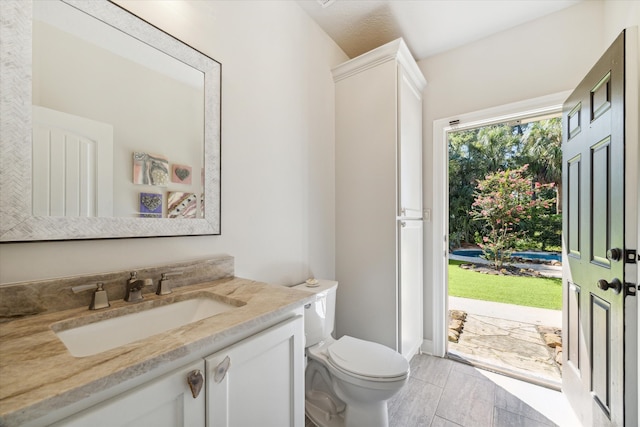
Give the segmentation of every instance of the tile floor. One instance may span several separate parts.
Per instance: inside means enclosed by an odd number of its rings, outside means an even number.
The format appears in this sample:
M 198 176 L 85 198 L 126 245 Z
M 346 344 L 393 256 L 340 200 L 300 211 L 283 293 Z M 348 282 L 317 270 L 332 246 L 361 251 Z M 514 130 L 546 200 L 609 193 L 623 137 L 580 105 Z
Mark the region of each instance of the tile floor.
M 573 427 L 580 427 L 563 395 L 559 392 L 480 369 L 449 359 L 423 355 L 415 355 L 411 362 L 411 374 L 407 384 L 389 403 L 389 415 L 390 427 L 546 427 L 550 426 Z M 314 426 L 308 419 L 306 426 Z
M 411 362 L 411 375 L 405 388 L 389 402 L 390 427 L 428 426 L 449 427 L 544 427 L 549 426 L 576 427 L 580 425 L 574 416 L 567 401 L 560 392 L 475 368 L 469 365 L 451 360 L 425 355 L 416 355 Z

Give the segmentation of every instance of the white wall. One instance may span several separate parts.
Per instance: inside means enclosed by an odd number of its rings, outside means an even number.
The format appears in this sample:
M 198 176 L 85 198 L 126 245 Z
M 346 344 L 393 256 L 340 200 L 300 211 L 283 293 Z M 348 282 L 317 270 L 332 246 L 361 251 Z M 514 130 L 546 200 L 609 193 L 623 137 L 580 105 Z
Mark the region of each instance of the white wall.
M 424 164 L 425 175 L 424 198 L 425 207 L 438 211 L 433 204 L 434 191 L 441 191 L 433 188 L 433 120 L 446 118 L 569 90 L 576 86 L 607 46 L 604 40 L 603 3 L 599 1 L 585 1 L 567 9 L 486 38 L 454 50 L 422 60 L 419 65 L 428 82 L 424 95 L 424 133 L 425 137 Z M 425 223 L 425 322 L 424 329 L 426 342 L 433 339 L 433 317 L 429 310 L 432 305 L 434 284 L 430 277 L 435 259 L 428 242 L 443 237 L 434 235 L 432 223 Z
M 330 69 L 348 58 L 311 20 L 296 3 L 288 1 L 183 1 L 144 2 L 132 0 L 117 0 L 117 3 L 222 63 L 222 236 L 212 236 L 22 243 L 0 244 L 0 284 L 132 268 L 225 253 L 235 256 L 237 275 L 278 284 L 292 284 L 310 277 L 334 278 L 334 88 Z
M 640 26 L 640 2 L 633 0 L 606 0 L 604 3 L 604 37 L 605 45 L 610 45 L 620 33 L 623 29 L 635 26 Z

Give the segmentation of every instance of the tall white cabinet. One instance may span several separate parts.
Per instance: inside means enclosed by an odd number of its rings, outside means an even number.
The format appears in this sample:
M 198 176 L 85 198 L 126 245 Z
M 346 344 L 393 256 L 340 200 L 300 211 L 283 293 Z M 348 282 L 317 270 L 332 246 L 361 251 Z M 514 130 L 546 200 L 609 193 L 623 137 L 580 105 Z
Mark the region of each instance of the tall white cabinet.
M 398 39 L 340 65 L 333 70 L 336 101 L 336 277 L 339 282 L 336 312 L 336 336 L 349 335 L 383 344 L 409 357 L 416 353 L 423 340 L 423 296 L 422 151 L 422 94 L 426 82 L 403 40 Z

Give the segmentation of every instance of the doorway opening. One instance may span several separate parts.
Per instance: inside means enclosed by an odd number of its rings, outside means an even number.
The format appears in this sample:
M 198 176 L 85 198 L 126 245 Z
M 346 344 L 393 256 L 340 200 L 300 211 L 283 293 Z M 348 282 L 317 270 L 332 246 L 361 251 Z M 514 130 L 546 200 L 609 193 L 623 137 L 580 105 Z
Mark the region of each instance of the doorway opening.
M 433 253 L 440 253 L 445 256 L 433 259 L 433 301 L 434 323 L 432 349 L 434 355 L 455 357 L 453 346 L 448 340 L 450 323 L 449 318 L 450 309 L 455 309 L 459 301 L 452 302 L 449 297 L 449 268 L 461 269 L 456 265 L 449 266 L 452 249 L 471 249 L 456 238 L 450 240 L 449 225 L 451 218 L 449 204 L 449 136 L 457 132 L 476 130 L 485 127 L 499 128 L 503 124 L 518 133 L 524 134 L 529 123 L 541 120 L 555 119 L 560 116 L 563 102 L 566 97 L 566 92 L 527 101 L 441 120 L 434 121 L 434 204 L 433 221 L 434 236 L 441 235 L 442 239 L 434 238 L 432 247 Z M 555 380 L 531 377 L 527 373 L 511 367 L 498 365 L 490 360 L 478 360 L 470 355 L 460 356 L 466 362 L 549 387 L 560 389 L 559 375 Z M 496 312 L 504 316 L 509 303 L 490 301 L 500 306 L 485 306 L 481 313 L 489 313 L 496 319 Z M 561 311 L 551 309 L 560 320 L 551 323 L 557 323 L 557 330 L 561 329 Z M 475 231 L 466 243 L 477 245 Z M 518 155 L 517 150 L 505 150 L 506 157 Z M 514 305 L 512 311 L 519 315 L 523 310 L 518 305 Z M 483 278 L 500 279 L 499 275 L 483 275 Z M 492 349 L 494 355 L 500 355 L 502 350 L 497 347 Z M 482 264 L 482 258 L 474 258 L 477 264 Z M 485 305 L 479 299 L 477 306 Z M 536 268 L 542 268 L 543 264 L 536 264 Z M 461 311 L 471 311 L 463 306 Z M 456 254 L 456 257 L 470 254 Z M 479 236 L 481 244 L 484 236 Z M 464 262 L 454 262 L 451 264 L 461 264 Z M 560 270 L 558 265 L 552 270 Z M 561 271 L 557 271 L 556 275 L 561 275 Z M 503 275 L 502 280 L 510 276 Z M 481 250 L 480 246 L 473 249 Z
M 560 115 L 543 115 L 447 132 L 449 170 L 449 216 L 448 303 L 449 307 L 448 356 L 557 389 L 561 388 L 562 350 L 562 288 L 561 247 L 562 129 Z

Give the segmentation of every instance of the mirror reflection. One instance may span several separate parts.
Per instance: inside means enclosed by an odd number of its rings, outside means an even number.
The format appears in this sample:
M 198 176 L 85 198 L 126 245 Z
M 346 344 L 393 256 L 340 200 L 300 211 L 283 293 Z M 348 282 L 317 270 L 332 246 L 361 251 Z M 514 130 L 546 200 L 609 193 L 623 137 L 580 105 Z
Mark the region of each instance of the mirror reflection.
M 203 218 L 204 134 L 204 73 L 167 54 L 68 4 L 55 1 L 35 1 L 33 13 L 33 145 L 32 182 L 33 216 L 85 217 Z
M 220 172 L 221 64 L 209 57 L 107 0 L 22 0 L 19 7 L 2 7 L 3 23 L 12 23 L 0 44 L 0 56 L 3 60 L 0 132 L 3 154 L 0 158 L 0 194 L 0 242 L 200 235 L 220 235 Z

